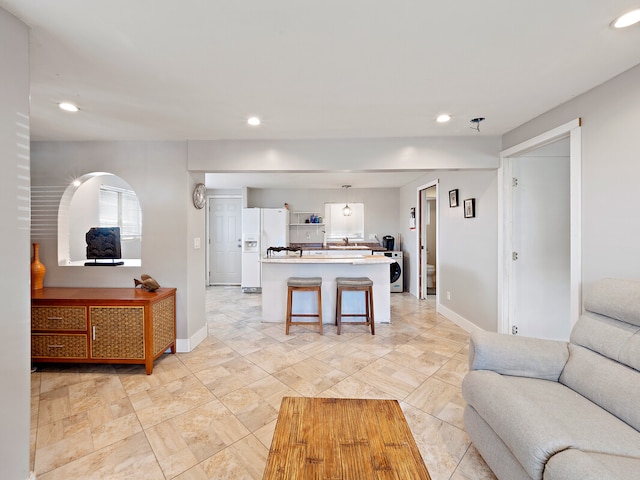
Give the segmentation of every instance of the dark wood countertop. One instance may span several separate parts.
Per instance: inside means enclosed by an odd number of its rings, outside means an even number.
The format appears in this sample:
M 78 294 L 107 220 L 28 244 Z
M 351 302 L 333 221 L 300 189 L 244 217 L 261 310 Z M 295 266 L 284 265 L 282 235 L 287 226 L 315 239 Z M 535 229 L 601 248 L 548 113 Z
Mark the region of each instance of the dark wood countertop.
M 323 247 L 322 243 L 291 243 L 290 246 L 293 247 L 298 247 L 304 250 L 321 250 L 334 251 L 336 250 L 328 247 Z M 364 249 L 370 249 L 373 251 L 388 251 L 383 247 L 382 247 L 376 243 L 357 242 L 348 245 L 355 246 L 355 245 L 360 246 Z M 340 244 L 329 244 L 332 245 L 342 245 Z

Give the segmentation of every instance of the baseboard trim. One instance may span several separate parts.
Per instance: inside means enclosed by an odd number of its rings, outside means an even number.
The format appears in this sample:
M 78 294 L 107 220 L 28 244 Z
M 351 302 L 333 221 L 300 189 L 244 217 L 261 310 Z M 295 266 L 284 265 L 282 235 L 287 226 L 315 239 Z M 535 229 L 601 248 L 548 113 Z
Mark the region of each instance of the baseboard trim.
M 439 303 L 436 306 L 436 311 L 462 328 L 469 333 L 476 332 L 480 332 L 485 331 L 470 321 L 451 310 Z
M 188 339 L 176 339 L 176 351 L 179 353 L 187 353 L 191 351 L 204 340 L 207 336 L 207 325 L 205 324 L 204 326 Z

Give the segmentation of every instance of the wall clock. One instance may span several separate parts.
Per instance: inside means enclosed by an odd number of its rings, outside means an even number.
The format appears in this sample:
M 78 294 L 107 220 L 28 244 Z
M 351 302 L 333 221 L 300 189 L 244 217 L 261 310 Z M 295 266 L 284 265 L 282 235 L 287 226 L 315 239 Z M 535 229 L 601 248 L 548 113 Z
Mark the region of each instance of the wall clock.
M 206 186 L 202 183 L 198 183 L 195 187 L 193 193 L 193 201 L 194 205 L 197 209 L 201 209 L 205 206 L 206 200 Z

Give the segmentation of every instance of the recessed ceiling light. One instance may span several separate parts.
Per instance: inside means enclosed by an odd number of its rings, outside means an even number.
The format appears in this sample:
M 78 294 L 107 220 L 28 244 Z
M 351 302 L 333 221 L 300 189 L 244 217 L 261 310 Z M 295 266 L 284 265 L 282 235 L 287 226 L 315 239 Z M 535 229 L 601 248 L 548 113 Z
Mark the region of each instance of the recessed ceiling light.
M 59 108 L 60 108 L 68 112 L 76 112 L 79 110 L 77 106 L 71 103 L 67 102 L 63 102 L 59 104 Z
M 261 122 L 260 118 L 253 116 L 251 118 L 250 116 L 247 120 L 248 125 L 253 126 L 258 126 L 262 123 Z
M 451 116 L 447 114 L 440 114 L 436 119 L 437 122 L 439 123 L 443 123 L 447 122 L 451 120 Z
M 613 21 L 612 25 L 615 28 L 624 28 L 635 24 L 640 22 L 640 8 L 635 10 L 631 11 L 622 15 Z

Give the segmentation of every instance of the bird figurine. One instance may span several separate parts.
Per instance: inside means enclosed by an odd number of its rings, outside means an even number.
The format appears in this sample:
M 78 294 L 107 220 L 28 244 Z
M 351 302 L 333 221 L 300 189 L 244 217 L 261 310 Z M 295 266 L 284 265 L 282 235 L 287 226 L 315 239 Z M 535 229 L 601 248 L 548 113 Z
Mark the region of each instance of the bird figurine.
M 139 287 L 144 290 L 151 292 L 155 291 L 160 287 L 159 283 L 150 276 L 146 274 L 142 274 L 139 280 L 134 278 L 135 287 Z

